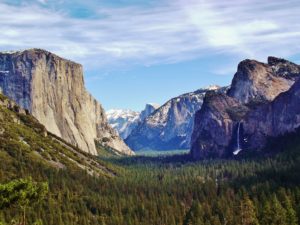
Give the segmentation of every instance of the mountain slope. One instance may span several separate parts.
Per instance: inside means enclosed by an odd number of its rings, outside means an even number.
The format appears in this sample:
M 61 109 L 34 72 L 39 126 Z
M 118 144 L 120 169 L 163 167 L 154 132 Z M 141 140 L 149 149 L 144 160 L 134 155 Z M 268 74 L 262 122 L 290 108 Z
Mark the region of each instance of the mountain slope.
M 147 103 L 144 110 L 140 112 L 137 112 L 130 110 L 114 109 L 107 111 L 106 116 L 107 114 L 108 121 L 111 126 L 116 130 L 123 139 L 126 139 L 137 126 L 140 122 L 141 122 L 157 109 L 160 105 L 153 103 Z
M 97 152 L 95 145 L 96 140 L 121 152 L 132 155 L 131 151 L 112 128 L 108 125 L 103 108 L 86 90 L 84 86 L 83 73 L 82 65 L 62 58 L 44 50 L 36 49 L 32 49 L 23 51 L 8 53 L 0 53 L 0 89 L 4 94 L 15 101 L 22 107 L 26 109 L 44 125 L 49 131 L 85 151 L 95 155 Z
M 205 89 L 200 89 L 194 92 L 187 93 L 174 98 L 170 100 L 160 107 L 137 126 L 125 141 L 133 150 L 150 149 L 163 150 L 182 149 L 190 148 L 190 140 L 193 127 L 194 117 L 195 112 L 201 108 L 202 102 L 206 92 L 209 90 L 215 90 L 220 88 L 215 85 Z M 221 88 L 220 91 L 224 91 L 226 89 Z
M 298 126 L 297 117 L 299 116 L 296 105 L 292 105 L 298 99 L 292 95 L 297 95 L 296 84 L 300 76 L 300 66 L 282 59 L 272 57 L 268 57 L 268 64 L 258 62 L 254 60 L 246 60 L 241 62 L 238 67 L 238 70 L 233 79 L 231 87 L 226 94 L 212 93 L 206 96 L 201 110 L 196 113 L 195 124 L 192 139 L 192 143 L 191 152 L 194 158 L 228 157 L 247 149 L 257 150 L 263 148 L 269 137 L 279 135 L 292 130 Z M 286 93 L 291 99 L 285 98 L 286 104 L 281 98 L 281 93 Z
M 9 162 L 13 162 L 13 160 L 17 160 L 16 156 L 21 160 L 25 160 L 37 162 L 46 167 L 55 168 L 61 170 L 73 170 L 73 169 L 85 171 L 89 174 L 95 176 L 114 176 L 114 172 L 101 164 L 90 155 L 67 143 L 58 137 L 48 132 L 42 124 L 41 124 L 25 110 L 19 107 L 17 104 L 1 94 L 0 95 L 0 151 L 1 157 L 6 163 L 2 166 L 8 166 Z M 2 170 L 2 176 L 6 177 L 5 173 L 6 169 Z

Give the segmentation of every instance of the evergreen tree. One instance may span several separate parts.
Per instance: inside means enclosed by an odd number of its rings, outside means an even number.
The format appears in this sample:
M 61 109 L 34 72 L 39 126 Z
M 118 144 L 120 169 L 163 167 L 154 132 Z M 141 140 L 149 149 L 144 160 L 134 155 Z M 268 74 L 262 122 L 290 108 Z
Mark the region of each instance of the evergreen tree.
M 263 213 L 262 224 L 265 225 L 286 225 L 287 223 L 287 218 L 286 211 L 282 206 L 278 199 L 277 198 L 274 194 L 270 202 L 266 204 Z
M 286 224 L 289 225 L 298 225 L 298 219 L 296 213 L 296 212 L 293 208 L 291 201 L 287 195 L 285 194 L 284 196 L 283 205 L 286 211 Z
M 183 225 L 200 225 L 204 224 L 203 221 L 203 212 L 200 204 L 198 203 L 193 202 L 193 203 L 190 209 L 187 213 L 184 220 Z
M 286 215 L 286 211 L 282 206 L 280 202 L 278 200 L 275 194 L 272 199 L 273 217 L 273 222 L 271 222 L 275 225 L 286 225 L 287 223 Z
M 273 221 L 273 214 L 269 200 L 268 202 L 267 200 L 264 204 L 264 205 L 261 218 L 261 224 L 264 225 L 271 225 Z
M 240 203 L 240 224 L 243 225 L 258 225 L 259 223 L 256 214 L 255 207 L 249 196 L 245 194 L 243 198 Z
M 48 183 L 37 183 L 33 182 L 31 178 L 27 179 L 21 179 L 12 181 L 6 184 L 0 184 L 0 209 L 8 208 L 14 205 L 18 206 L 22 209 L 22 213 L 21 224 L 24 225 L 26 224 L 26 209 L 29 205 L 31 206 L 36 203 L 43 199 L 48 191 Z

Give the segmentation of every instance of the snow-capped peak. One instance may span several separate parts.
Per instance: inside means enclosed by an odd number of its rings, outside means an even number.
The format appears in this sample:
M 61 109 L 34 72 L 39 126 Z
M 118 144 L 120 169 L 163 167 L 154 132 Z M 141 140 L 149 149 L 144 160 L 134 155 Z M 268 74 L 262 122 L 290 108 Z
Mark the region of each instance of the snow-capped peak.
M 106 113 L 108 119 L 116 119 L 121 117 L 122 118 L 133 118 L 139 116 L 139 112 L 135 112 L 135 111 L 128 109 L 110 109 L 112 110 L 108 110 Z
M 210 85 L 202 89 L 207 90 L 216 90 L 222 88 L 220 86 L 216 85 Z
M 146 104 L 145 108 L 142 112 L 138 112 L 128 109 L 112 109 L 107 111 L 106 113 L 109 124 L 118 132 L 123 139 L 126 139 L 133 129 L 134 128 L 138 125 L 138 123 L 142 121 L 152 113 L 159 107 L 159 105 L 155 103 L 150 103 Z
M 133 128 L 138 124 L 140 113 L 127 109 L 111 109 L 106 112 L 107 118 L 109 123 L 120 135 L 123 139 L 127 138 Z
M 0 51 L 0 54 L 14 54 L 19 52 L 21 51 L 17 51 L 9 50 L 7 51 Z

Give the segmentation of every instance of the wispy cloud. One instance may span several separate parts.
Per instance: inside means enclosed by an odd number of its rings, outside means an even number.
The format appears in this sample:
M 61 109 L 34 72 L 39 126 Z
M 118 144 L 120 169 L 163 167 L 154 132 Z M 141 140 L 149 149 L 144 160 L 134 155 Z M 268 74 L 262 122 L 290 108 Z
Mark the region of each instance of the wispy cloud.
M 40 3 L 43 4 L 47 4 L 47 0 L 36 0 Z
M 245 57 L 251 57 L 261 59 L 269 55 L 289 56 L 300 52 L 300 2 L 296 0 L 283 1 L 279 0 L 270 1 L 246 0 L 219 1 L 209 0 L 170 0 L 150 7 L 136 6 L 108 7 L 92 1 L 88 1 L 89 7 L 93 9 L 93 17 L 84 18 L 73 16 L 66 9 L 54 10 L 55 7 L 46 7 L 48 3 L 44 0 L 37 0 L 36 3 L 15 5 L 0 3 L 0 48 L 4 50 L 34 47 L 44 48 L 55 52 L 65 57 L 100 67 L 111 65 L 119 66 L 131 64 L 138 64 L 149 65 L 159 63 L 171 63 L 191 59 L 208 54 L 234 54 Z

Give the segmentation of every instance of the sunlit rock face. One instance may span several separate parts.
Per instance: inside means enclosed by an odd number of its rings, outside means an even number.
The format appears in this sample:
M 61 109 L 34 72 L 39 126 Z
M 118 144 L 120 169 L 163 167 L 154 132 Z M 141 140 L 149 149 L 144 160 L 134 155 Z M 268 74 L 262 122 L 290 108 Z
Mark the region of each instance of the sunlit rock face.
M 298 127 L 298 109 L 296 105 L 292 105 L 292 100 L 296 101 L 296 96 L 292 97 L 296 93 L 298 80 L 300 73 L 300 66 L 283 59 L 273 57 L 269 57 L 267 64 L 252 60 L 245 60 L 240 63 L 229 90 L 224 94 L 208 93 L 204 100 L 202 108 L 196 113 L 195 122 L 191 143 L 191 154 L 196 159 L 205 158 L 228 157 L 243 150 L 255 150 L 263 148 L 266 143 L 268 137 L 275 136 L 288 132 Z M 238 144 L 241 149 L 237 150 L 237 141 L 241 141 Z M 236 133 L 240 123 L 240 133 Z M 290 99 L 282 96 L 290 95 Z
M 135 150 L 148 149 L 163 150 L 186 149 L 190 148 L 190 141 L 193 128 L 195 112 L 200 109 L 206 92 L 212 90 L 217 90 L 225 92 L 226 88 L 221 88 L 217 86 L 210 86 L 210 87 L 197 90 L 197 91 L 184 94 L 174 98 L 168 101 L 143 120 L 132 132 L 125 141 L 131 148 Z
M 41 49 L 31 49 L 26 51 L 0 53 L 0 88 L 4 95 L 8 96 L 15 101 L 22 107 L 29 110 L 32 115 L 34 116 L 51 132 L 83 150 L 92 154 L 97 154 L 95 143 L 96 140 L 117 150 L 123 153 L 132 154 L 132 152 L 112 128 L 108 125 L 104 111 L 102 107 L 85 89 L 83 75 L 83 70 L 80 64 L 64 59 L 56 55 Z
M 272 101 L 280 93 L 287 91 L 295 81 L 298 77 L 300 70 L 299 66 L 295 64 L 282 59 L 278 59 L 274 57 L 268 57 L 268 64 L 263 63 L 253 60 L 244 60 L 238 65 L 238 69 L 233 79 L 231 87 L 228 92 L 228 96 L 230 96 L 238 100 L 243 103 L 247 103 L 255 99 L 259 100 L 263 100 Z

